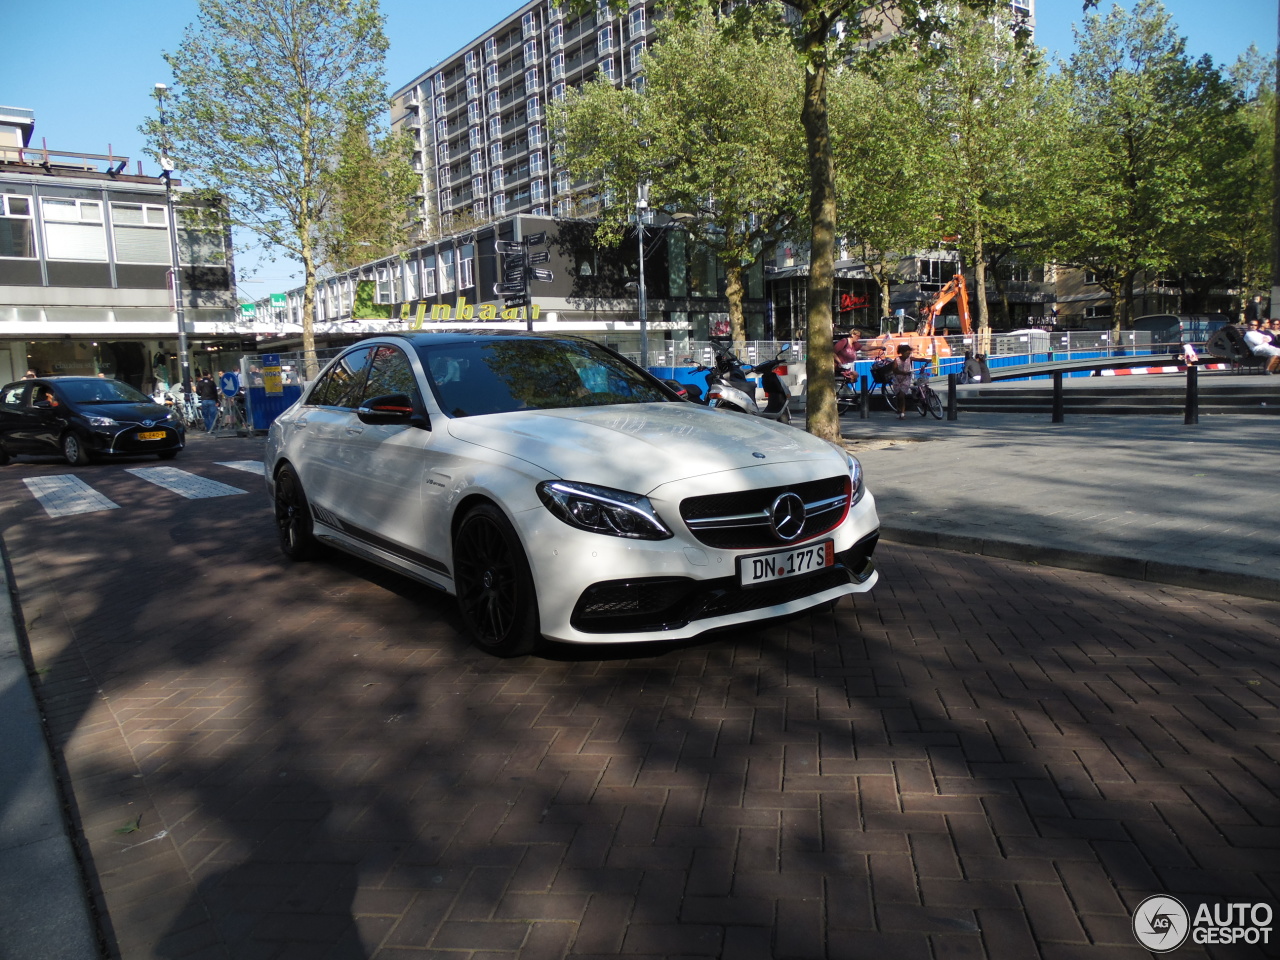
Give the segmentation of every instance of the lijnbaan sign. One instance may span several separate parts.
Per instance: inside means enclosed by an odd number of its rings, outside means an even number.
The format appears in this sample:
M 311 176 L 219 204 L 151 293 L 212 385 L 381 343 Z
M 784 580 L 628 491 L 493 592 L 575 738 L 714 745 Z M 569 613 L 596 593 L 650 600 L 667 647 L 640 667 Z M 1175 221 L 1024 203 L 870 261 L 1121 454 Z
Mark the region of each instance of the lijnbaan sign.
M 417 330 L 422 328 L 427 316 L 428 305 L 430 308 L 430 321 L 467 320 L 537 320 L 540 315 L 540 306 L 532 303 L 528 308 L 520 307 L 499 308 L 497 304 L 469 304 L 465 297 L 459 297 L 454 305 L 418 303 L 413 319 L 412 329 Z M 410 307 L 406 302 L 401 309 L 401 320 L 408 320 Z

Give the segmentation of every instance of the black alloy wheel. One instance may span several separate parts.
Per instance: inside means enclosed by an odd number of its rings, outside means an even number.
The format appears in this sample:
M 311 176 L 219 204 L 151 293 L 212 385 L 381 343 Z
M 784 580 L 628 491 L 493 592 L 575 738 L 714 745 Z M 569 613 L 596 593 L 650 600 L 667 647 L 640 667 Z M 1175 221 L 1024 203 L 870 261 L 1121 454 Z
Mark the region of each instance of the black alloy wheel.
M 283 554 L 291 560 L 300 562 L 312 559 L 318 554 L 319 544 L 314 536 L 312 517 L 304 490 L 292 468 L 285 466 L 276 477 L 274 502 L 276 524 L 280 548 Z
M 76 466 L 82 466 L 89 463 L 89 456 L 88 451 L 78 435 L 74 431 L 70 430 L 62 436 L 61 447 L 64 458 L 69 465 Z
M 535 591 L 527 560 L 516 533 L 503 513 L 491 504 L 482 504 L 471 510 L 459 525 L 454 541 L 454 575 L 458 601 L 463 621 L 478 647 L 496 656 L 511 657 L 532 653 L 540 646 L 539 621 Z

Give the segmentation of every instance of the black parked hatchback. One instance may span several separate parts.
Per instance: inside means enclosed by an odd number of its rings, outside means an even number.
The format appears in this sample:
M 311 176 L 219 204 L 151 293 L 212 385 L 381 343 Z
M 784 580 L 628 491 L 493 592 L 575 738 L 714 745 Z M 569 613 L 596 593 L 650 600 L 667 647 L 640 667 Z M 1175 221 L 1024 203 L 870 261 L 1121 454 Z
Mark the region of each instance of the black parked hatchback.
M 111 379 L 72 376 L 22 380 L 6 385 L 0 393 L 0 463 L 7 463 L 13 455 L 62 455 L 71 465 L 83 465 L 95 457 L 157 455 L 162 459 L 172 459 L 185 445 L 185 430 L 169 411 L 126 383 Z

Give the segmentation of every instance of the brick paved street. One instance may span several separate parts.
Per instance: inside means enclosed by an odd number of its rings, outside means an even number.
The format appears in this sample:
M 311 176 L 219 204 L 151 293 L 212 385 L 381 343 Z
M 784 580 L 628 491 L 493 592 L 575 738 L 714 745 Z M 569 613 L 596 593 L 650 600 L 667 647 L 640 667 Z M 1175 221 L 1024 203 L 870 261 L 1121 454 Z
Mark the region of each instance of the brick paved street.
M 260 457 L 258 440 L 195 443 L 174 465 L 249 494 L 185 501 L 109 464 L 74 471 L 120 508 L 51 519 L 21 480 L 71 472 L 54 462 L 10 465 L 0 482 L 0 519 L 46 715 L 72 784 L 73 808 L 110 949 L 125 960 L 440 960 L 642 957 L 805 958 L 1146 958 L 1129 928 L 1133 908 L 1149 894 L 1170 893 L 1188 902 L 1267 901 L 1280 910 L 1280 604 L 916 547 L 881 544 L 881 582 L 872 594 L 811 616 L 674 648 L 554 650 L 549 657 L 500 662 L 465 646 L 451 601 L 351 558 L 289 567 L 278 554 L 260 481 L 215 462 Z M 1204 947 L 1187 943 L 1174 957 L 1277 956 L 1280 947 Z

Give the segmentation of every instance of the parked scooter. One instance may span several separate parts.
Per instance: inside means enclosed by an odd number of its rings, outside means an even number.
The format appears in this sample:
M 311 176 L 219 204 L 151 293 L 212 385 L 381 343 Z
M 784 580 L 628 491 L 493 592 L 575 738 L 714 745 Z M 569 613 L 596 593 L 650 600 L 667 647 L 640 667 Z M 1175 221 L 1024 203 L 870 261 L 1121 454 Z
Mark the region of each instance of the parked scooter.
M 776 370 L 786 364 L 791 345 L 785 343 L 774 358 L 753 366 L 744 365 L 719 339 L 710 338 L 715 356 L 715 367 L 708 367 L 695 362 L 695 370 L 706 373 L 707 389 L 705 394 L 694 384 L 686 385 L 690 400 L 723 409 L 733 410 L 789 424 L 792 420 L 789 406 L 790 392 Z M 755 398 L 755 390 L 748 377 L 759 374 L 767 405 L 761 408 Z

